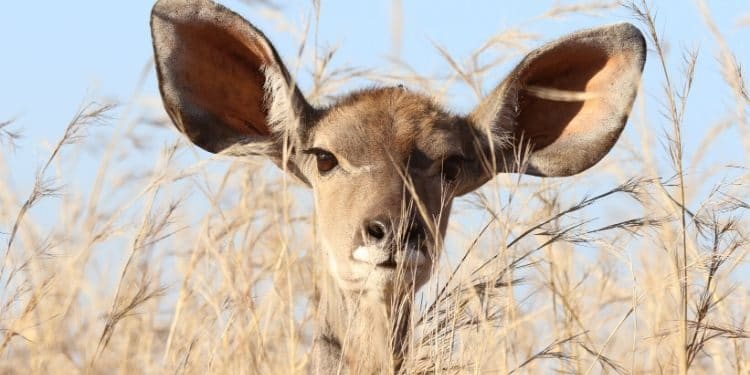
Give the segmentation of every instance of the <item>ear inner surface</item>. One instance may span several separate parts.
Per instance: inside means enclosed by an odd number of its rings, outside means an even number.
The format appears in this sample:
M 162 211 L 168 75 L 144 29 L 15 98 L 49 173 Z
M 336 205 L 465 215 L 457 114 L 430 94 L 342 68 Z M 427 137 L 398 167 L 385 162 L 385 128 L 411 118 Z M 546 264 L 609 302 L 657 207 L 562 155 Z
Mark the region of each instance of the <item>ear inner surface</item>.
M 263 105 L 265 77 L 259 68 L 268 64 L 269 58 L 256 49 L 250 48 L 234 35 L 209 24 L 187 24 L 176 27 L 177 34 L 190 51 L 175 50 L 170 60 L 174 65 L 190 66 L 189 70 L 176 71 L 172 74 L 181 74 L 185 76 L 173 80 L 177 82 L 175 89 L 184 93 L 186 103 L 195 106 L 199 105 L 206 111 L 218 117 L 237 134 L 266 136 L 270 134 L 266 121 L 267 112 Z
M 618 67 L 615 60 L 623 60 L 620 56 L 608 57 L 602 50 L 578 47 L 559 50 L 555 59 L 544 60 L 527 71 L 519 78 L 525 86 L 519 96 L 519 112 L 517 118 L 518 124 L 523 124 L 522 129 L 525 136 L 534 141 L 532 151 L 545 148 L 561 137 L 574 136 L 585 132 L 595 125 L 597 114 L 609 112 L 596 107 L 608 104 L 603 99 L 609 89 L 607 86 Z M 589 100 L 575 100 L 576 93 L 587 93 Z M 566 92 L 570 94 L 570 100 L 564 98 Z

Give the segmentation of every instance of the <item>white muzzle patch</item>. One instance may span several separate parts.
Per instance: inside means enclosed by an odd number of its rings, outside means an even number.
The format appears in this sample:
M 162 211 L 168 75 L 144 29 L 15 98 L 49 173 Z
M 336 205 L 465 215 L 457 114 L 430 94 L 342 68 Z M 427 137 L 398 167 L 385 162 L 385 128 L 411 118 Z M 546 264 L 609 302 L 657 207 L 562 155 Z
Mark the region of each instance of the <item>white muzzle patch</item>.
M 355 249 L 352 255 L 355 260 L 373 265 L 381 264 L 389 260 L 390 253 L 378 246 L 371 245 L 369 246 L 360 246 Z M 427 258 L 422 252 L 411 246 L 403 251 L 396 253 L 395 260 L 397 264 L 407 267 L 417 267 L 427 263 Z

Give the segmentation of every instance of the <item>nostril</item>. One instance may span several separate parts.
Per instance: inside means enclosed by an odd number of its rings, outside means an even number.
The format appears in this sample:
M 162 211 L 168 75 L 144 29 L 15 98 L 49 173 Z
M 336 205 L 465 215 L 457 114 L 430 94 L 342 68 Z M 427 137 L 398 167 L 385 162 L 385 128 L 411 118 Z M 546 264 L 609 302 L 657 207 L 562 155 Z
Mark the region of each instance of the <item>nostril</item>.
M 386 235 L 386 228 L 385 224 L 380 221 L 371 221 L 366 227 L 366 229 L 368 236 L 377 241 L 382 240 Z
M 424 227 L 418 222 L 412 222 L 409 226 L 406 235 L 407 240 L 411 242 L 418 242 L 424 240 L 425 234 Z

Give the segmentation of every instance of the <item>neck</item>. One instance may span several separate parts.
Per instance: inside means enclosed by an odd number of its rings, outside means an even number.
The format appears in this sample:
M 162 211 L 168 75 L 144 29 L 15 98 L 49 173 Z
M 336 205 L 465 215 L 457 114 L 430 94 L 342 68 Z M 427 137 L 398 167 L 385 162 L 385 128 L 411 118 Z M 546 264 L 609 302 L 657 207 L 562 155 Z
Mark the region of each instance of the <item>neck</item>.
M 402 295 L 374 295 L 370 293 L 345 291 L 340 289 L 329 276 L 319 282 L 318 329 L 314 345 L 313 364 L 317 373 L 338 373 L 339 369 L 353 373 L 392 373 L 400 367 L 406 352 L 411 306 L 413 299 L 413 292 Z

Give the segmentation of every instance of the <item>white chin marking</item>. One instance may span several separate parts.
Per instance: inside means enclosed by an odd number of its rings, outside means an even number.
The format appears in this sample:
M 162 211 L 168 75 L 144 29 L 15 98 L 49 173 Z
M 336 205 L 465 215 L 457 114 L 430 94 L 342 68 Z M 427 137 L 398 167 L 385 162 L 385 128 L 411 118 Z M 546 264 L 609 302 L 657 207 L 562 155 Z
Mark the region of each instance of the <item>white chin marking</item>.
M 381 249 L 376 246 L 358 246 L 352 254 L 353 258 L 358 261 L 376 265 L 387 261 L 390 255 L 385 251 Z
M 377 246 L 359 246 L 353 251 L 352 255 L 355 260 L 373 265 L 377 265 L 388 261 L 390 256 L 388 252 Z M 395 262 L 406 267 L 417 267 L 426 263 L 428 258 L 420 251 L 410 246 L 409 248 L 402 252 L 396 253 Z

